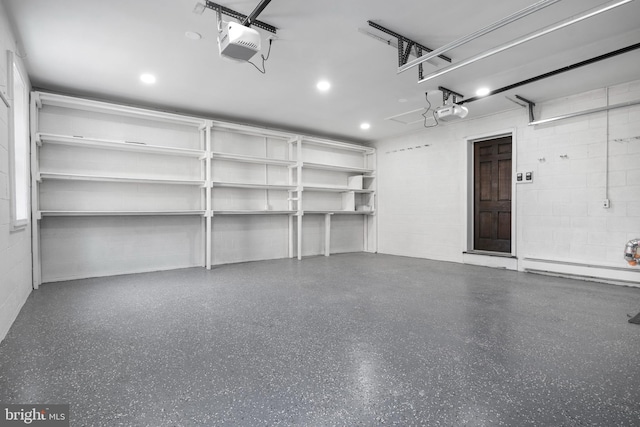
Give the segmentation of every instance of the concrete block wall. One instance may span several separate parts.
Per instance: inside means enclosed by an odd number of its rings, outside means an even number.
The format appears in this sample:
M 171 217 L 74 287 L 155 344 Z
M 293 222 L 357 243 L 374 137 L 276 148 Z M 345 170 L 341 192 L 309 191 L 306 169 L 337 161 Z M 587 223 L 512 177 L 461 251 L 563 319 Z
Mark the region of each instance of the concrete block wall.
M 10 200 L 9 139 L 8 128 L 9 112 L 4 103 L 0 101 L 0 341 L 4 338 L 17 315 L 32 289 L 31 268 L 31 232 L 29 227 L 14 231 L 12 230 L 10 221 Z M 0 84 L 5 85 L 7 69 L 6 56 L 6 50 L 16 51 L 15 39 L 9 26 L 3 4 L 0 4 Z
M 468 167 L 467 163 L 466 138 L 484 135 L 499 134 L 526 126 L 526 112 L 518 110 L 472 120 L 467 120 L 422 130 L 392 139 L 378 141 L 373 145 L 377 148 L 378 204 L 378 252 L 447 261 L 462 262 L 466 243 L 465 229 L 467 218 L 465 207 L 466 187 Z
M 536 127 L 525 127 L 518 142 L 518 170 L 534 171 L 534 184 L 518 186 L 518 233 L 520 256 L 525 257 L 570 262 L 609 267 L 626 267 L 621 253 L 628 239 L 640 237 L 640 139 L 640 105 L 587 115 Z M 607 105 L 607 89 L 601 89 L 543 104 L 539 114 L 543 118 Z M 608 91 L 609 105 L 635 100 L 640 100 L 640 80 L 611 87 Z M 610 208 L 603 208 L 605 199 L 610 200 Z
M 515 185 L 515 252 L 520 270 L 527 268 L 523 260 L 532 259 L 601 268 L 598 278 L 618 280 L 620 271 L 627 275 L 623 280 L 632 284 L 640 281 L 640 269 L 627 266 L 622 257 L 624 245 L 629 239 L 640 237 L 640 107 L 635 106 L 582 116 L 538 126 L 529 126 L 525 109 L 517 109 L 485 117 L 446 124 L 374 143 L 378 151 L 378 252 L 458 262 L 465 262 L 463 252 L 468 249 L 468 204 L 469 190 L 468 139 L 513 133 L 515 148 L 514 173 L 533 171 L 534 183 Z M 603 88 L 539 104 L 536 108 L 536 118 L 545 118 L 607 105 L 607 89 Z M 640 99 L 640 80 L 608 88 L 609 105 Z M 601 206 L 607 197 L 612 205 L 607 210 Z

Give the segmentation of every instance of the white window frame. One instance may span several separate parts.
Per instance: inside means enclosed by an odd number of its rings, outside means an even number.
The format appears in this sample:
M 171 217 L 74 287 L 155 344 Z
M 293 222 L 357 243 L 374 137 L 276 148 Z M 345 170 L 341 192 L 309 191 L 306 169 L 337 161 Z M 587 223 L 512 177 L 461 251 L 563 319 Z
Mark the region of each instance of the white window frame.
M 11 230 L 18 230 L 26 228 L 30 222 L 31 211 L 30 206 L 30 148 L 29 107 L 29 88 L 28 81 L 22 76 L 26 75 L 19 64 L 15 59 L 12 51 L 7 51 L 7 89 L 10 106 L 8 110 L 9 146 L 9 170 Z M 20 81 L 23 93 L 15 93 L 15 84 Z M 16 121 L 21 117 L 22 119 L 20 130 L 16 126 Z

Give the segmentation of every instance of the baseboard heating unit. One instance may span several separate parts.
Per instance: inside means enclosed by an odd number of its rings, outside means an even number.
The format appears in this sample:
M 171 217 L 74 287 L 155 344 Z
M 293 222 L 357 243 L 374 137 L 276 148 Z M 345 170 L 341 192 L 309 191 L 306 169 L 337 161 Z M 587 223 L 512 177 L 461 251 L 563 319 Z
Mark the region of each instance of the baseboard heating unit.
M 521 260 L 521 269 L 527 272 L 588 280 L 635 287 L 640 287 L 640 270 L 623 267 L 594 265 L 563 261 L 548 260 L 531 258 L 525 258 Z

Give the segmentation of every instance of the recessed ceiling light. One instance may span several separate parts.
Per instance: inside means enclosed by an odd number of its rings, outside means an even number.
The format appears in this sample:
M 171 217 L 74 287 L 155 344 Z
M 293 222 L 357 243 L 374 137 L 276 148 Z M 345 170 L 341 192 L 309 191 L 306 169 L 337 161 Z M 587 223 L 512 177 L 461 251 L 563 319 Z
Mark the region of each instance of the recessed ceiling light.
M 148 84 L 153 84 L 156 82 L 156 78 L 154 75 L 147 73 L 140 75 L 140 79 L 143 83 Z
M 371 125 L 368 123 L 365 122 L 360 124 L 360 128 L 363 130 L 367 130 L 370 129 Z
M 325 92 L 329 90 L 331 86 L 330 82 L 329 82 L 325 80 L 322 80 L 318 82 L 316 86 L 319 91 Z
M 397 100 L 399 101 L 397 102 L 402 103 L 406 103 L 408 100 L 405 98 L 401 98 Z
M 490 89 L 486 87 L 481 87 L 483 88 L 479 88 L 476 92 L 476 96 L 485 96 L 489 94 L 490 93 Z
M 200 40 L 202 37 L 200 33 L 192 31 L 186 31 L 184 36 L 192 40 Z

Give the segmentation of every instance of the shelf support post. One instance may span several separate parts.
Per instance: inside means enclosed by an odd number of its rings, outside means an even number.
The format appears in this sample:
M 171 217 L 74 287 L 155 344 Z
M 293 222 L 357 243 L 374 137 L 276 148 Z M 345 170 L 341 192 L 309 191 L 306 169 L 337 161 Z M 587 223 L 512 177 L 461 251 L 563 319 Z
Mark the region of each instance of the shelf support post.
M 31 217 L 32 239 L 32 287 L 37 290 L 42 282 L 41 263 L 40 236 L 40 224 L 39 187 L 39 183 L 37 179 L 39 172 L 38 140 L 38 109 L 42 106 L 38 92 L 32 92 L 31 96 L 30 111 L 31 156 L 30 160 L 31 174 Z
M 331 213 L 326 213 L 325 216 L 325 239 L 324 256 L 329 258 L 330 254 L 330 241 L 331 231 L 330 233 L 331 227 Z
M 212 265 L 212 221 L 213 217 L 212 196 L 212 187 L 211 183 L 212 177 L 212 167 L 211 154 L 212 148 L 211 137 L 212 121 L 208 120 L 207 119 L 204 131 L 204 147 L 206 155 L 205 166 L 205 178 L 206 182 L 205 195 L 205 220 L 206 224 L 205 229 L 205 237 L 206 241 L 205 246 L 205 265 L 206 269 L 210 270 Z
M 291 258 L 293 257 L 294 249 L 294 242 L 293 238 L 294 234 L 294 230 L 293 226 L 294 216 L 289 214 L 288 221 L 288 257 Z M 293 160 L 293 143 L 295 142 L 294 138 L 287 141 L 288 149 L 288 153 L 287 160 Z M 297 194 L 293 191 L 288 191 L 288 210 L 293 212 L 293 194 Z M 293 168 L 289 166 L 288 171 L 288 185 L 294 185 L 293 176 Z
M 302 203 L 303 199 L 302 182 L 302 139 L 299 135 L 296 139 L 296 155 L 297 165 L 296 169 L 297 173 L 296 175 L 297 187 L 297 248 L 297 259 L 302 260 L 302 232 L 303 208 Z

